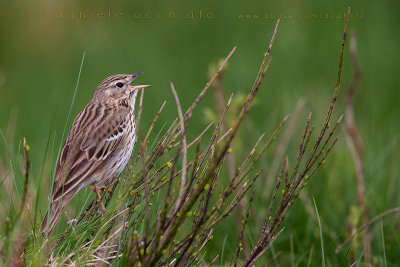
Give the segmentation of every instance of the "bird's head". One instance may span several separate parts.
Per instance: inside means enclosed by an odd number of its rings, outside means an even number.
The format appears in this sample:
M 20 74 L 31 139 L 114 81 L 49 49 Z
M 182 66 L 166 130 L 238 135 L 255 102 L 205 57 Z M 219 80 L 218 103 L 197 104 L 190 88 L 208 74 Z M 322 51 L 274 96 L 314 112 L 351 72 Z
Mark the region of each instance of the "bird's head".
M 113 103 L 117 104 L 126 105 L 134 109 L 135 102 L 137 95 L 139 89 L 145 88 L 151 85 L 135 85 L 137 86 L 130 85 L 135 78 L 140 75 L 143 71 L 140 72 L 135 74 L 119 74 L 111 76 L 102 81 L 97 88 L 93 96 L 92 101 Z

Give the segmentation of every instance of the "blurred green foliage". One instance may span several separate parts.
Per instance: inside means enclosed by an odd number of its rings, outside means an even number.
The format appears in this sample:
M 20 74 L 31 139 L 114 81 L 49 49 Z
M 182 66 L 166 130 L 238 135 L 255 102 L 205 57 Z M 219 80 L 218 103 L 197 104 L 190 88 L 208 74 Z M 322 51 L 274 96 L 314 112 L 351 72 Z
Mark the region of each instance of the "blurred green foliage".
M 304 123 L 309 111 L 313 111 L 313 123 L 318 126 L 323 119 L 334 87 L 344 20 L 343 16 L 350 2 L 354 18 L 350 20 L 350 30 L 356 34 L 359 60 L 362 70 L 362 75 L 355 97 L 356 122 L 365 145 L 364 160 L 368 202 L 372 216 L 400 204 L 399 150 L 400 110 L 398 106 L 400 78 L 398 74 L 400 27 L 398 3 L 394 1 L 340 1 L 331 2 L 321 1 L 286 2 L 244 1 L 231 1 L 227 4 L 220 1 L 185 2 L 171 1 L 99 1 L 95 2 L 2 1 L 0 14 L 0 128 L 5 135 L 7 144 L 0 142 L 0 153 L 4 169 L 7 169 L 9 153 L 14 156 L 24 135 L 31 147 L 32 172 L 35 188 L 52 174 L 41 177 L 42 162 L 49 134 L 56 136 L 50 140 L 50 158 L 55 161 L 84 50 L 86 55 L 76 100 L 72 112 L 73 118 L 89 100 L 96 86 L 107 76 L 118 73 L 133 73 L 146 70 L 136 82 L 154 85 L 145 92 L 142 126 L 147 128 L 163 101 L 168 100 L 162 120 L 171 120 L 177 116 L 168 81 L 173 81 L 185 110 L 207 82 L 209 66 L 227 55 L 234 45 L 238 47 L 224 74 L 222 86 L 226 97 L 233 93 L 247 94 L 253 82 L 277 17 L 282 16 L 272 53 L 272 62 L 264 83 L 257 97 L 257 103 L 250 112 L 250 121 L 244 147 L 250 147 L 262 132 L 270 133 L 285 115 L 293 112 L 298 100 L 304 98 L 307 104 L 301 111 L 299 127 Z M 316 198 L 322 220 L 338 235 L 345 232 L 348 218 L 356 199 L 356 187 L 354 165 L 342 131 L 339 143 L 305 194 Z M 320 262 L 318 225 L 305 210 L 304 205 L 299 202 L 289 214 L 285 232 L 275 244 L 275 251 L 284 251 L 277 261 L 284 265 L 288 264 L 291 256 L 289 241 L 293 238 L 295 259 L 306 263 L 311 250 L 313 262 Z M 399 263 L 399 229 L 389 220 L 384 221 L 386 253 L 389 264 Z M 215 104 L 213 93 L 209 93 L 191 122 L 189 135 L 198 132 L 206 125 L 205 110 Z M 350 57 L 346 51 L 342 86 L 335 115 L 344 113 L 344 93 L 353 75 Z M 334 265 L 350 265 L 345 254 L 335 254 L 336 243 L 326 237 L 325 258 Z M 235 225 L 230 217 L 225 228 L 219 229 L 209 249 L 210 257 L 218 252 L 226 235 L 230 234 Z M 260 193 L 254 204 L 256 212 L 249 226 L 259 226 L 266 207 Z M 380 262 L 383 255 L 379 232 L 373 236 L 373 260 Z M 289 159 L 294 159 L 299 134 L 295 134 L 288 148 Z M 226 257 L 231 257 L 230 242 L 224 248 Z M 249 14 L 252 18 L 239 18 L 240 14 Z M 255 227 L 248 234 L 255 235 L 259 229 Z M 266 157 L 265 168 L 269 166 L 271 160 Z M 40 200 L 45 203 L 46 198 L 44 193 Z M 336 17 L 326 19 L 325 14 Z

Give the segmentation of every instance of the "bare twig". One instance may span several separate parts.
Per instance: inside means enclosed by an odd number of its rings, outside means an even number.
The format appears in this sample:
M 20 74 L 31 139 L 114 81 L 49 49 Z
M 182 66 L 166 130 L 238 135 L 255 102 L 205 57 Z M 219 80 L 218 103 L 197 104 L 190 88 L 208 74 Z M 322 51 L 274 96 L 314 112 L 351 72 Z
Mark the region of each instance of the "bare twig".
M 187 168 L 186 170 L 187 160 L 187 147 L 185 129 L 184 119 L 181 106 L 180 103 L 177 93 L 172 82 L 170 82 L 170 86 L 174 96 L 176 103 L 180 122 L 180 126 L 182 139 L 181 139 L 183 155 L 182 160 L 182 173 L 180 187 L 179 195 L 174 208 L 174 212 L 176 212 L 180 207 L 183 200 L 184 191 L 186 183 L 186 176 Z
M 285 228 L 283 227 L 276 235 L 272 236 L 270 241 L 268 245 L 263 248 L 261 252 L 254 257 L 251 261 L 245 263 L 247 264 L 243 265 L 246 267 L 249 266 L 253 266 L 260 256 L 264 254 L 264 253 L 273 243 L 280 235 L 284 230 Z
M 234 261 L 234 265 L 235 267 L 237 266 L 237 262 L 241 251 L 243 249 L 244 233 L 246 228 L 252 205 L 254 197 L 255 192 L 255 188 L 254 188 L 251 195 L 249 202 L 249 205 L 247 209 L 246 214 L 241 222 L 242 225 L 241 228 L 239 235 L 239 243 L 236 252 L 235 260 Z
M 137 115 L 135 119 L 136 119 L 136 129 L 139 129 L 140 123 L 143 107 L 144 90 L 141 90 L 141 92 L 139 102 L 138 110 Z
M 236 49 L 236 45 L 230 52 L 218 69 L 214 74 L 210 80 L 203 89 L 192 105 L 189 107 L 184 116 L 185 120 L 191 117 L 193 109 L 195 108 L 209 88 L 214 82 L 220 74 L 226 65 L 228 61 L 235 51 Z
M 27 145 L 25 137 L 24 137 L 23 141 L 24 157 L 24 186 L 23 191 L 20 208 L 15 218 L 12 223 L 9 223 L 10 227 L 6 227 L 6 237 L 10 233 L 20 219 L 23 213 L 25 206 L 27 198 L 28 193 L 29 177 L 30 164 L 29 157 L 29 149 L 30 151 L 29 145 Z
M 153 121 L 146 135 L 145 139 L 146 143 L 148 139 L 153 128 L 162 112 L 165 106 L 166 102 L 167 101 L 164 101 L 158 112 L 153 120 Z
M 270 63 L 270 59 L 269 57 L 272 47 L 277 31 L 280 20 L 278 19 L 270 42 L 266 53 L 265 54 L 258 73 L 255 81 L 243 107 L 234 126 L 232 128 L 231 134 L 228 139 L 224 148 L 224 154 L 228 148 L 239 128 L 239 127 L 248 111 L 261 85 L 267 71 Z
M 368 222 L 369 218 L 369 211 L 365 195 L 366 193 L 363 166 L 363 142 L 357 130 L 354 119 L 354 112 L 353 99 L 355 91 L 361 75 L 361 70 L 358 61 L 356 47 L 356 38 L 354 34 L 351 34 L 349 50 L 353 65 L 354 70 L 354 74 L 348 90 L 345 96 L 346 110 L 346 130 L 350 137 L 348 140 L 348 146 L 352 153 L 352 154 L 356 169 L 357 186 L 358 190 L 357 195 L 357 205 L 362 209 L 362 221 L 364 224 Z M 371 256 L 371 234 L 367 227 L 363 238 L 364 252 L 364 258 L 365 266 L 370 266 Z M 350 226 L 351 229 L 356 226 Z
M 352 140 L 354 147 L 356 151 L 353 155 L 354 161 L 355 161 L 358 187 L 358 204 L 362 205 L 365 201 L 365 186 L 362 162 L 363 160 L 363 143 L 355 125 L 354 119 L 354 115 L 353 98 L 357 85 L 361 75 L 361 71 L 359 66 L 357 57 L 356 52 L 356 40 L 354 35 L 352 33 L 350 43 L 350 54 L 352 59 L 354 70 L 354 74 L 353 79 L 350 84 L 349 88 L 345 96 L 346 108 L 346 129 Z
M 374 223 L 378 220 L 390 214 L 400 212 L 400 207 L 396 207 L 386 211 L 374 217 L 369 221 L 358 229 L 353 232 L 347 239 L 336 248 L 335 252 L 338 253 L 342 250 L 344 246 L 350 242 L 355 236 L 369 226 Z
M 26 139 L 24 136 L 23 146 L 24 144 L 24 163 L 25 161 L 24 170 L 24 177 L 25 177 L 24 181 L 24 185 L 21 203 L 21 205 L 18 217 L 17 216 L 18 220 L 21 215 L 25 206 L 26 201 L 28 192 L 29 176 L 30 165 L 29 156 L 29 150 L 30 150 L 29 146 L 26 141 Z
M 289 141 L 294 133 L 296 132 L 295 129 L 298 123 L 299 119 L 300 112 L 304 106 L 305 102 L 303 98 L 300 98 L 297 102 L 293 112 L 293 116 L 292 116 L 290 121 L 287 126 L 282 140 L 281 140 L 274 153 L 274 158 L 268 173 L 265 184 L 263 188 L 263 196 L 266 200 L 270 195 L 274 181 L 275 174 L 279 168 L 281 159 L 288 145 Z
M 25 136 L 23 140 L 24 160 L 24 185 L 20 209 L 17 214 L 12 223 L 10 223 L 10 219 L 6 218 L 6 229 L 5 238 L 11 238 L 7 241 L 12 245 L 12 252 L 9 264 L 12 266 L 25 266 L 25 259 L 21 255 L 23 254 L 25 247 L 25 241 L 26 235 L 23 231 L 19 230 L 19 232 L 13 240 L 11 233 L 20 220 L 23 214 L 26 204 L 28 195 L 29 173 L 30 168 L 29 153 L 30 148 L 27 144 Z
M 209 266 L 213 266 L 214 262 L 219 258 L 219 254 L 217 254 L 214 258 L 208 265 Z
M 220 117 L 223 114 L 225 105 L 224 93 L 222 89 L 222 80 L 223 74 L 222 71 L 215 81 L 213 85 L 214 93 L 215 100 L 217 105 L 217 112 Z M 235 167 L 236 163 L 234 153 L 228 153 L 225 160 L 228 172 L 228 176 L 230 180 L 234 179 L 235 175 Z M 237 234 L 240 235 L 240 229 L 242 218 L 242 214 L 243 204 L 240 202 L 237 208 L 236 217 L 236 221 L 237 227 L 234 227 L 238 230 Z M 246 237 L 240 242 L 243 246 L 244 253 L 247 254 L 249 250 L 249 246 Z M 221 131 L 225 131 L 230 127 L 225 120 Z
M 307 183 L 308 179 L 315 174 L 316 170 L 325 162 L 325 158 L 337 141 L 337 138 L 331 139 L 341 119 L 341 116 L 331 131 L 326 135 L 330 122 L 334 107 L 336 102 L 342 74 L 344 49 L 345 45 L 348 20 L 348 16 L 345 24 L 339 60 L 339 68 L 336 80 L 336 84 L 331 102 L 320 133 L 316 140 L 300 173 L 297 175 L 299 167 L 311 138 L 312 128 L 309 131 L 309 125 L 311 114 L 308 117 L 305 130 L 300 142 L 300 146 L 298 156 L 290 180 L 288 170 L 288 161 L 286 157 L 278 177 L 277 184 L 274 190 L 274 194 L 270 203 L 270 207 L 260 237 L 249 256 L 245 261 L 244 266 L 252 266 L 256 261 L 266 250 L 276 238 L 276 234 L 285 218 L 291 206 L 297 199 L 301 191 Z M 272 212 L 272 206 L 281 183 L 281 177 L 284 171 L 285 177 L 285 182 L 283 186 L 281 199 L 274 212 Z M 281 229 L 278 234 L 283 230 Z
M 170 226 L 167 233 L 164 233 L 161 241 L 158 250 L 152 258 L 150 264 L 155 263 L 162 255 L 162 251 L 176 234 L 179 227 L 185 220 L 185 216 L 197 201 L 207 184 L 208 188 L 211 192 L 212 188 L 208 183 L 213 181 L 218 174 L 221 166 L 226 156 L 228 149 L 231 145 L 232 141 L 236 135 L 238 129 L 247 113 L 250 108 L 256 94 L 261 85 L 263 79 L 268 68 L 269 59 L 268 58 L 269 54 L 277 29 L 275 26 L 275 30 L 267 52 L 264 57 L 255 82 L 248 96 L 239 116 L 234 125 L 230 134 L 221 149 L 218 153 L 214 153 L 216 144 L 212 145 L 213 149 L 211 149 L 212 160 L 205 173 L 202 179 L 199 180 L 190 196 L 182 207 L 181 216 L 171 219 Z M 236 199 L 241 199 L 260 174 L 261 170 L 253 179 L 249 186 L 247 186 L 242 190 L 242 194 L 237 196 Z M 213 135 L 211 143 L 214 143 L 220 131 L 221 122 L 225 118 L 223 117 L 218 124 L 214 135 Z M 195 102 L 192 106 L 197 105 L 197 98 Z M 226 218 L 226 214 L 219 219 Z M 185 113 L 190 115 L 190 112 Z

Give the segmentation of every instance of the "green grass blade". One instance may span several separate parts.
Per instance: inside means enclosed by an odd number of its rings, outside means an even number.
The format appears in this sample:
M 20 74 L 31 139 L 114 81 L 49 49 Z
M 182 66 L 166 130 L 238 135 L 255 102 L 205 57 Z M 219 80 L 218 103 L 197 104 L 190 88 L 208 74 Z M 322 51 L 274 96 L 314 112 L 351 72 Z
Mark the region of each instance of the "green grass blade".
M 223 264 L 224 253 L 226 241 L 227 239 L 227 235 L 225 235 L 225 236 L 222 247 L 220 262 L 220 266 L 224 265 Z
M 294 266 L 294 260 L 295 262 L 294 257 L 295 257 L 294 254 L 293 236 L 294 235 L 290 234 L 290 252 L 291 266 Z
M 381 218 L 381 236 L 382 242 L 383 256 L 384 264 L 382 265 L 386 267 L 387 265 L 386 253 L 385 244 L 384 234 L 382 220 Z
M 273 244 L 271 244 L 271 251 L 272 255 L 275 265 L 276 266 L 280 267 L 280 265 L 277 259 L 276 252 Z
M 357 267 L 360 265 L 363 255 L 364 251 L 362 251 L 360 255 L 360 256 L 357 261 L 353 263 L 350 267 L 353 267 L 355 265 Z
M 322 232 L 322 230 L 320 218 L 317 206 L 314 198 L 313 197 L 313 201 L 316 213 L 318 220 L 320 235 L 321 246 L 322 256 L 322 266 L 325 267 L 325 261 L 324 246 Z
M 83 65 L 85 56 L 85 50 L 83 53 L 79 71 L 77 81 L 76 83 L 74 92 L 73 97 L 71 102 L 70 107 L 65 124 L 62 136 L 61 141 L 57 155 L 57 159 L 58 158 L 61 152 L 62 147 L 64 138 L 65 138 L 65 135 L 68 123 L 72 110 L 79 84 L 82 70 Z M 52 193 L 54 182 L 54 174 L 53 176 L 51 186 L 50 195 L 51 197 Z M 47 220 L 46 233 L 48 232 L 48 228 L 50 223 L 50 220 Z M 50 206 L 51 202 L 49 200 L 47 212 L 51 211 L 50 210 Z M 55 163 L 54 170 L 56 169 L 56 164 L 58 163 Z

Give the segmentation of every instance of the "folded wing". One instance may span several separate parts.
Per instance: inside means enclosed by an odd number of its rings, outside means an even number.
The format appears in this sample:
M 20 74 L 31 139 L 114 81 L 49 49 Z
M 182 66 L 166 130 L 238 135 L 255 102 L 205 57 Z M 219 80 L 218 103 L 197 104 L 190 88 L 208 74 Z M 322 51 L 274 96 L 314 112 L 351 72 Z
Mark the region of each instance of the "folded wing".
M 55 178 L 53 188 L 53 193 L 52 202 L 59 201 L 62 197 L 71 198 L 79 190 L 81 185 L 91 177 L 104 163 L 106 159 L 112 155 L 118 145 L 122 140 L 126 133 L 129 120 L 129 109 L 107 104 L 94 103 L 90 102 L 82 111 L 74 121 L 63 148 L 57 165 Z

